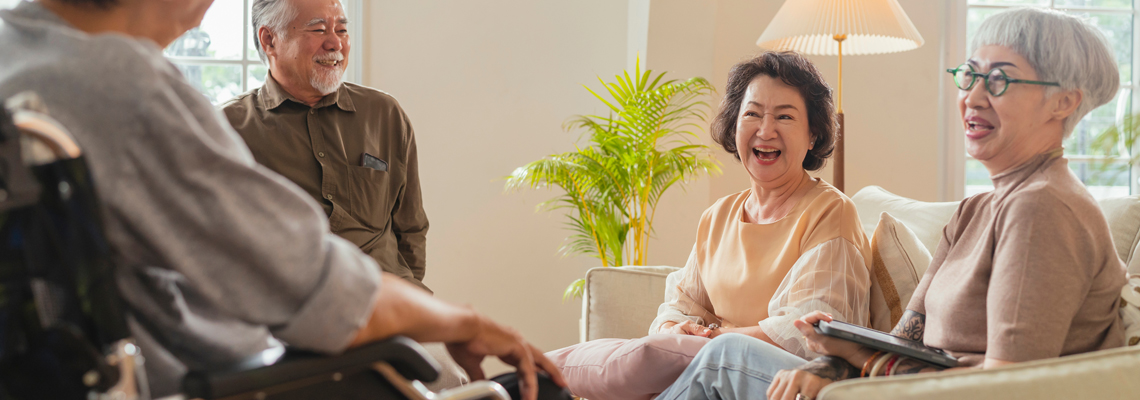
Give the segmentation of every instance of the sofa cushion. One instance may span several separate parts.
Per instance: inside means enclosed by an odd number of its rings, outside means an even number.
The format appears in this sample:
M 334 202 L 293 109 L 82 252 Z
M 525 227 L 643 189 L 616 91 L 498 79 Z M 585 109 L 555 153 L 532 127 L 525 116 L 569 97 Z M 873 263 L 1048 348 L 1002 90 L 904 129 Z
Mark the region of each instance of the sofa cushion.
M 931 262 L 931 256 L 917 236 L 903 224 L 886 212 L 882 212 L 871 239 L 871 264 L 872 278 L 870 308 L 871 327 L 881 331 L 890 331 L 899 320 L 922 276 Z
M 1099 201 L 1102 210 L 1109 223 L 1110 228 L 1118 254 L 1128 267 L 1130 273 L 1140 275 L 1140 231 L 1140 196 L 1129 196 L 1125 197 L 1112 198 Z
M 1122 288 L 1121 297 L 1120 309 L 1125 331 L 1125 340 L 1127 346 L 1135 346 L 1140 345 L 1140 276 L 1135 275 L 1130 277 L 1128 283 Z
M 666 276 L 679 268 L 665 266 L 626 266 L 622 267 L 604 267 L 589 269 L 585 279 L 585 295 L 583 301 L 583 318 L 581 325 L 580 340 L 585 341 L 603 338 L 638 338 L 646 335 L 660 305 L 664 300 Z
M 873 233 L 882 212 L 887 212 L 904 224 L 914 232 L 926 247 L 929 253 L 933 254 L 940 240 L 943 228 L 955 212 L 959 202 L 922 202 L 893 194 L 878 186 L 867 186 L 851 197 L 856 206 L 864 230 L 869 236 Z M 1099 200 L 1099 204 L 1109 224 L 1117 253 L 1127 266 L 1130 273 L 1140 274 L 1140 195 Z
M 929 253 L 933 254 L 942 236 L 943 227 L 948 223 L 958 206 L 959 202 L 923 202 L 899 196 L 889 192 L 878 186 L 869 186 L 862 189 L 851 198 L 857 209 L 864 230 L 868 236 L 872 236 L 878 222 L 881 213 L 886 212 L 905 225 L 914 233 L 926 248 Z
M 558 367 L 568 383 L 568 388 L 576 396 L 593 400 L 650 400 L 676 381 L 698 352 L 710 339 L 697 336 L 670 334 L 656 334 L 637 339 L 599 339 L 548 352 L 546 356 Z

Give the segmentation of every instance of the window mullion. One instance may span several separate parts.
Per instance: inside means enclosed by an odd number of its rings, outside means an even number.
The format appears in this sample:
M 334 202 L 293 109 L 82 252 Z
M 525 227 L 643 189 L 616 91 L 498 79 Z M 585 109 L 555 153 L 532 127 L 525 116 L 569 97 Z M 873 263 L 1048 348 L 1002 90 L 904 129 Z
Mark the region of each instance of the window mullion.
M 1131 64 L 1133 68 L 1130 84 L 1136 82 L 1140 79 L 1140 46 L 1140 41 L 1136 40 L 1138 32 L 1140 34 L 1140 18 L 1138 18 L 1137 10 L 1140 10 L 1140 0 L 1133 0 L 1132 4 L 1133 10 L 1133 28 L 1132 47 L 1133 51 Z M 1131 165 L 1130 171 L 1131 173 L 1128 180 L 1130 189 L 1130 194 L 1135 195 L 1140 193 L 1140 163 Z M 1131 92 L 1131 107 L 1130 112 L 1135 116 L 1140 110 L 1140 91 L 1133 89 Z M 1140 151 L 1140 146 L 1136 142 L 1130 150 L 1129 158 L 1135 159 L 1135 155 Z
M 242 59 L 241 87 L 243 93 L 249 90 L 248 74 L 249 64 L 249 47 L 250 25 L 247 21 L 251 21 L 250 9 L 249 4 L 249 0 L 243 0 L 242 8 L 243 21 L 242 19 L 243 32 L 241 40 L 242 44 L 241 61 Z

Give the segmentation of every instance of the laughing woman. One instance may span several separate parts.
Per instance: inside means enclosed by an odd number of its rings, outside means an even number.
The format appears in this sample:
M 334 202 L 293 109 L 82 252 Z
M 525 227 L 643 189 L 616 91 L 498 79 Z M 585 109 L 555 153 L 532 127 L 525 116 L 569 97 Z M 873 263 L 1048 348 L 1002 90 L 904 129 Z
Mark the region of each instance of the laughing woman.
M 713 139 L 739 160 L 750 181 L 749 188 L 719 200 L 704 212 L 697 229 L 696 240 L 686 266 L 668 277 L 665 299 L 649 333 L 671 333 L 715 337 L 728 333 L 740 333 L 776 350 L 777 357 L 789 363 L 801 363 L 817 354 L 807 349 L 803 338 L 792 322 L 814 310 L 824 310 L 845 321 L 861 325 L 869 324 L 869 246 L 852 201 L 834 187 L 807 174 L 822 167 L 835 148 L 836 124 L 830 88 L 810 61 L 792 52 L 769 52 L 732 68 L 723 101 L 713 127 Z
M 561 349 L 547 354 L 561 369 L 575 395 L 596 400 L 623 399 L 650 399 L 674 382 L 709 337 L 738 336 L 768 350 L 768 362 L 781 368 L 795 367 L 818 355 L 808 349 L 793 323 L 813 310 L 826 310 L 838 319 L 861 325 L 869 324 L 870 273 L 867 264 L 871 252 L 852 201 L 837 189 L 807 173 L 821 168 L 835 147 L 836 123 L 830 87 L 810 62 L 798 54 L 769 52 L 735 66 L 730 73 L 724 97 L 713 127 L 713 139 L 738 159 L 749 178 L 749 188 L 721 199 L 706 210 L 698 224 L 695 243 L 685 268 L 668 275 L 665 299 L 647 337 L 634 340 L 601 339 Z

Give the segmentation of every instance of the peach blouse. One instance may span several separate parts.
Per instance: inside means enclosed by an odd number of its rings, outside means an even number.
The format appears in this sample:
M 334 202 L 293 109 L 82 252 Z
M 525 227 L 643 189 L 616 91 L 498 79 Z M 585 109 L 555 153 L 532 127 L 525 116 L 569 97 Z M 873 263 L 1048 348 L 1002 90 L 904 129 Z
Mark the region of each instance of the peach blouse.
M 744 203 L 751 193 L 750 189 L 722 198 L 704 212 L 698 227 L 695 244 L 685 268 L 668 275 L 665 299 L 648 333 L 657 334 L 663 323 L 689 320 L 704 325 L 715 323 L 728 328 L 759 324 L 769 337 L 789 352 L 805 358 L 818 356 L 805 348 L 801 333 L 791 323 L 810 311 L 821 310 L 832 314 L 836 319 L 866 326 L 869 322 L 870 272 L 868 267 L 870 244 L 861 228 L 856 210 L 851 200 L 821 179 L 797 204 L 787 216 L 776 222 L 765 224 L 746 223 L 743 219 Z

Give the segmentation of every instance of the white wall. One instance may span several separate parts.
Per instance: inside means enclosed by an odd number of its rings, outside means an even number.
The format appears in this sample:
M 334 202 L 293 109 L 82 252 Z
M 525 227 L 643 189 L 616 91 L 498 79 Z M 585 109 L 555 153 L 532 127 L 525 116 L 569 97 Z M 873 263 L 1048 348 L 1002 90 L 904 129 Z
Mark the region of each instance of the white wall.
M 553 192 L 502 193 L 503 177 L 519 166 L 548 154 L 571 150 L 577 134 L 561 132 L 561 125 L 570 115 L 604 111 L 581 84 L 597 87 L 596 75 L 608 78 L 628 67 L 639 52 L 649 67 L 678 79 L 704 75 L 722 90 L 730 66 L 761 51 L 753 44 L 783 2 L 778 0 L 588 0 L 567 1 L 495 0 L 470 1 L 458 0 L 416 1 L 368 0 L 363 46 L 354 49 L 353 57 L 364 57 L 364 83 L 391 93 L 399 99 L 416 127 L 426 208 L 432 224 L 429 234 L 427 283 L 440 298 L 468 304 L 516 328 L 544 350 L 576 343 L 580 304 L 561 302 L 561 289 L 597 263 L 588 257 L 560 259 L 555 252 L 567 235 L 562 214 L 533 212 L 536 204 L 553 196 Z M 879 185 L 899 194 L 925 200 L 939 200 L 940 155 L 938 85 L 944 77 L 940 46 L 945 0 L 899 0 L 927 42 L 919 50 L 889 55 L 844 57 L 844 104 L 847 120 L 847 186 L 849 194 L 866 185 Z M 747 187 L 747 178 L 733 157 L 717 150 L 726 174 L 694 183 L 687 191 L 675 190 L 661 202 L 649 263 L 682 266 L 691 248 L 697 218 L 714 199 Z M 830 83 L 837 77 L 835 57 L 811 57 Z M 830 166 L 819 173 L 830 180 Z
M 473 305 L 496 320 L 515 327 L 542 349 L 553 349 L 578 342 L 579 302 L 562 303 L 562 290 L 597 262 L 585 257 L 562 259 L 556 253 L 567 234 L 562 228 L 565 218 L 558 213 L 535 213 L 535 205 L 555 195 L 547 190 L 504 194 L 502 178 L 523 164 L 553 153 L 572 150 L 578 134 L 562 132 L 561 125 L 570 115 L 604 112 L 581 84 L 596 85 L 596 75 L 611 76 L 625 68 L 628 8 L 626 2 L 610 0 L 543 1 L 523 0 L 453 0 L 419 1 L 378 0 L 368 2 L 365 48 L 354 49 L 355 56 L 365 56 L 365 84 L 387 91 L 399 99 L 416 129 L 425 207 L 430 220 L 426 283 L 439 298 Z M 489 370 L 502 368 L 489 363 Z

